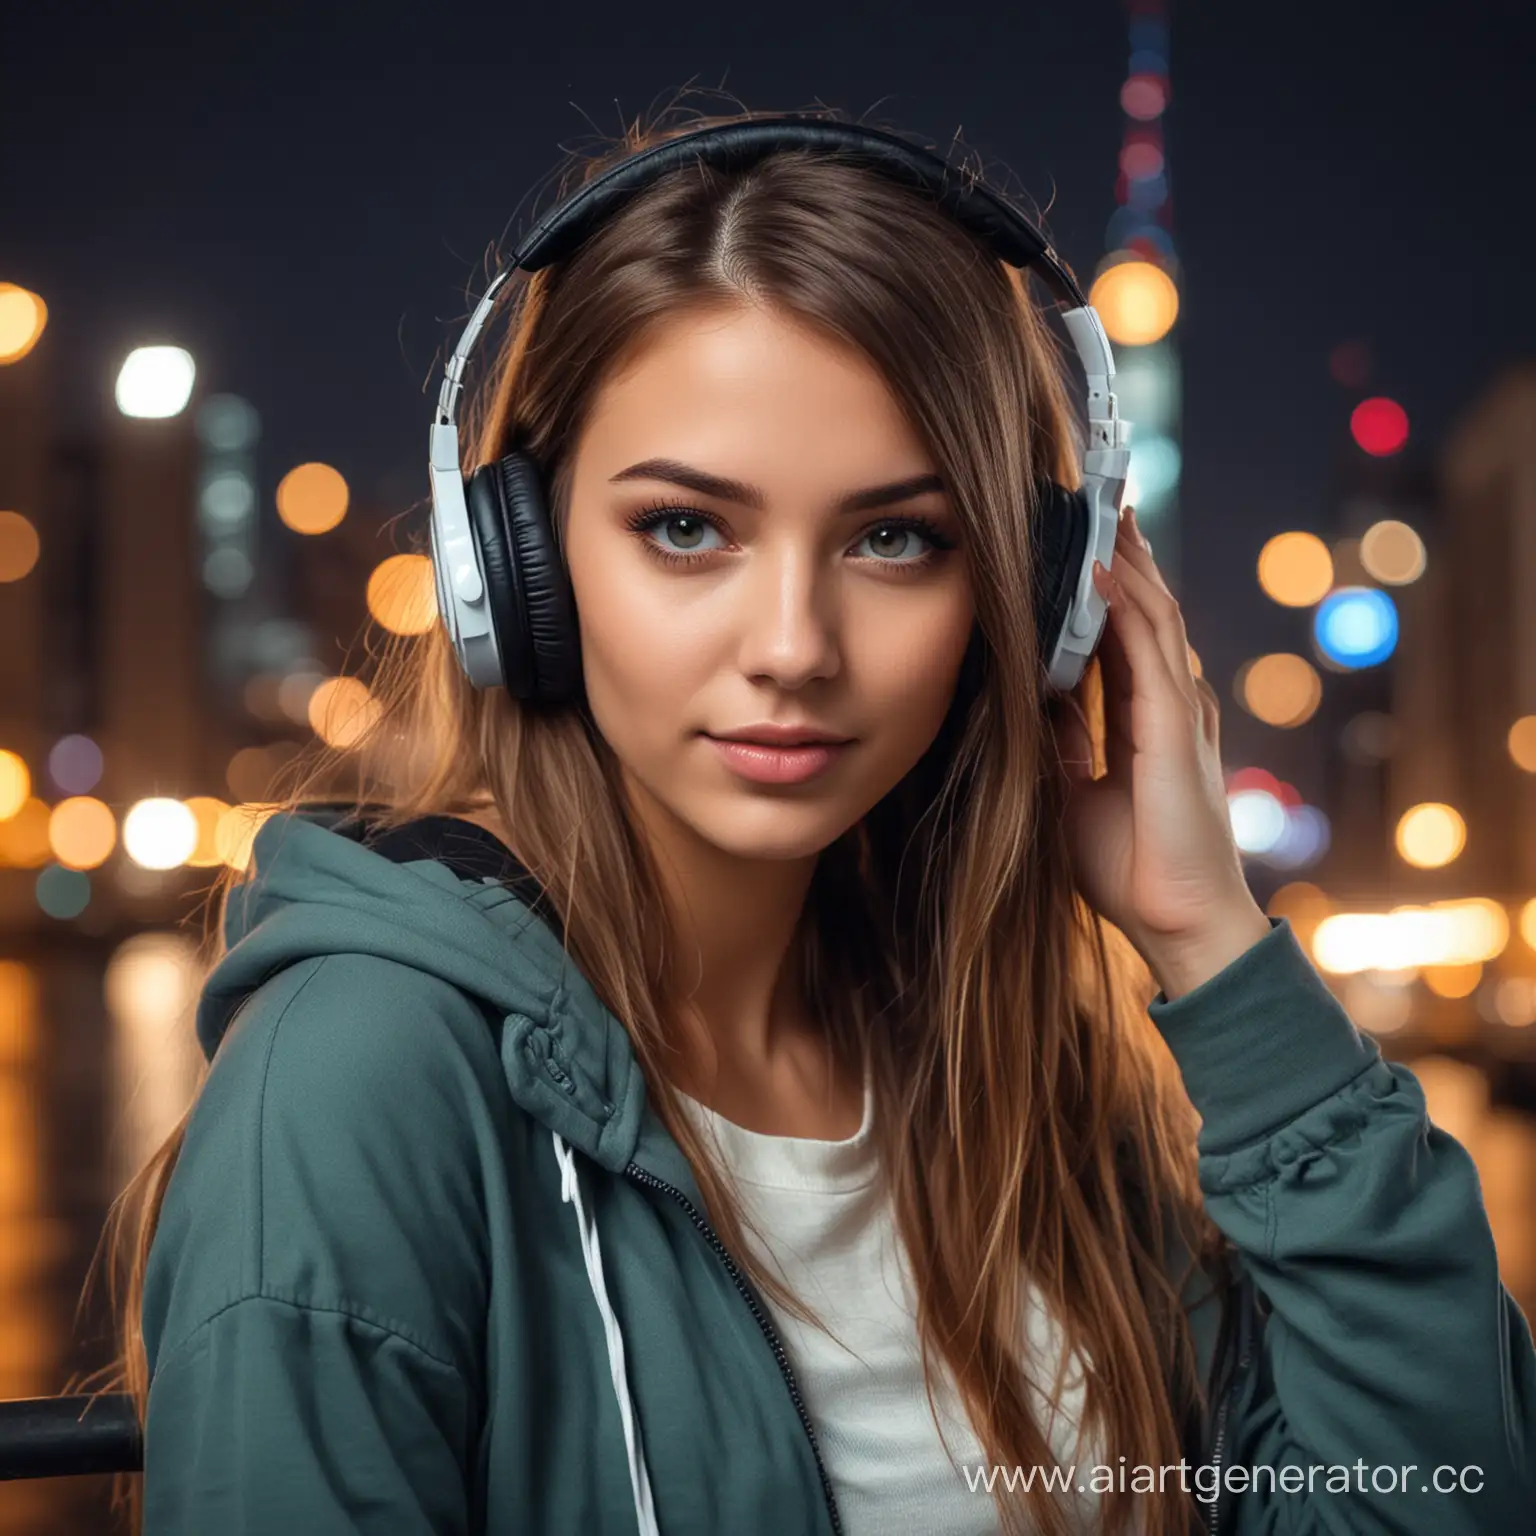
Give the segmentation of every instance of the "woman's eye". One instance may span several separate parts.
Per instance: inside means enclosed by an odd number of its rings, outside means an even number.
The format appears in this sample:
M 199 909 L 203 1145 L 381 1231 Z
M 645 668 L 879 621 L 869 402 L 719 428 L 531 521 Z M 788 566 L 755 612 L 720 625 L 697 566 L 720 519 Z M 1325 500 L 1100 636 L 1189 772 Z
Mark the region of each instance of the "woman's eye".
M 924 537 L 918 530 L 898 524 L 880 526 L 864 536 L 874 551 L 877 559 L 900 563 L 895 557 L 917 553 L 921 558 L 921 552 L 915 547 L 924 541 Z
M 717 531 L 704 518 L 691 514 L 674 514 L 658 521 L 650 529 L 651 534 L 667 529 L 671 544 L 661 546 L 678 552 L 697 552 L 711 547 L 704 541 L 708 535 Z

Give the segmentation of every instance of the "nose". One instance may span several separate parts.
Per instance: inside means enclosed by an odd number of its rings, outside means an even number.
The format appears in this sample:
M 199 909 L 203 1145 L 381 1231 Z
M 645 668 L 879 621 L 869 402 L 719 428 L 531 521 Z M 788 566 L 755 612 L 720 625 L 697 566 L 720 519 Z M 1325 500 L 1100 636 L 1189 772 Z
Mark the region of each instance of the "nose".
M 841 666 L 835 581 L 821 578 L 813 554 L 793 547 L 763 553 L 753 564 L 742 593 L 739 614 L 739 664 L 744 675 L 789 689 L 797 689 L 816 679 L 834 676 Z

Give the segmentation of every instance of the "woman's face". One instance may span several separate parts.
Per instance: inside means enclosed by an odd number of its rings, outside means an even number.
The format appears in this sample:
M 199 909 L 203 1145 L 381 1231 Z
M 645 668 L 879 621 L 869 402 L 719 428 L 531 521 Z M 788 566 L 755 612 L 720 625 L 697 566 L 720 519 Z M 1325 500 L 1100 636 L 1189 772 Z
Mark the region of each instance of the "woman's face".
M 667 821 L 740 858 L 795 859 L 817 854 L 861 818 L 912 769 L 936 736 L 953 696 L 974 613 L 958 518 L 936 476 L 936 466 L 877 372 L 862 357 L 800 324 L 746 308 L 713 310 L 668 320 L 600 392 L 576 448 L 566 548 L 579 619 L 586 688 L 595 722 L 621 762 L 638 813 L 657 830 Z M 806 762 L 722 748 L 715 739 L 767 723 L 820 730 L 849 740 L 806 778 Z

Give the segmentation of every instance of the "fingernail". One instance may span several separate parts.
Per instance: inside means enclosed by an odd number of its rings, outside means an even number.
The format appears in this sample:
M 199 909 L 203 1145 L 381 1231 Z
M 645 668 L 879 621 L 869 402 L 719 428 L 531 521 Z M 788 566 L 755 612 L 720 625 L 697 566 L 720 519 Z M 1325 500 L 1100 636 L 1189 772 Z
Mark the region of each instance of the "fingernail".
M 1130 522 L 1136 537 L 1142 547 L 1150 551 L 1150 545 L 1136 517 L 1136 511 L 1133 506 L 1129 512 Z

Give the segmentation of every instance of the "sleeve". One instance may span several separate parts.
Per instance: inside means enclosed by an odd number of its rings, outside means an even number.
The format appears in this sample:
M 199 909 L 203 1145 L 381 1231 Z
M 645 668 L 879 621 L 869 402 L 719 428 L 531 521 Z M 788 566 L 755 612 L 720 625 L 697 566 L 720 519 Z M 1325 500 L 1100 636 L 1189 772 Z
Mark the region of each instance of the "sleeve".
M 146 1536 L 328 1536 L 362 1532 L 388 1536 L 455 1536 L 469 1530 L 462 1459 L 469 1397 L 457 1370 L 385 1328 L 344 1315 L 257 1296 L 237 1302 L 204 1324 L 155 1372 L 147 1418 L 144 1507 Z
M 1428 1120 L 1423 1092 L 1410 1070 L 1387 1061 L 1356 1028 L 1302 951 L 1286 919 L 1275 919 L 1270 934 L 1203 986 L 1171 1003 L 1159 996 L 1148 1009 L 1174 1055 L 1201 1120 L 1199 1173 L 1208 1213 L 1235 1247 L 1240 1268 L 1261 1297 L 1262 1322 L 1219 1418 L 1223 1441 L 1220 1528 L 1234 1536 L 1459 1535 L 1529 1528 L 1536 1501 L 1536 1358 L 1529 1324 L 1501 1281 L 1476 1171 L 1466 1149 Z
M 215 1056 L 166 1192 L 146 1272 L 142 1314 L 150 1374 L 143 1481 L 148 1536 L 340 1536 L 344 1532 L 456 1535 L 472 1527 L 483 1407 L 489 1274 L 486 1186 L 495 1152 L 486 1096 L 500 1072 L 492 1034 L 470 1000 L 440 980 L 373 956 L 335 955 L 292 965 L 259 986 Z

